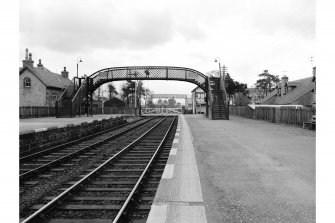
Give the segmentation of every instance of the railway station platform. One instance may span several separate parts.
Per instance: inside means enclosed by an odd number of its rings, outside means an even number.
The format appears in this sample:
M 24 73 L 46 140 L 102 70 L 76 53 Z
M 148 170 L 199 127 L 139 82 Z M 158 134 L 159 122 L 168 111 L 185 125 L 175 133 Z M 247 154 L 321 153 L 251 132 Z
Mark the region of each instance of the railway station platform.
M 40 118 L 20 119 L 19 122 L 19 130 L 20 134 L 25 133 L 31 131 L 39 131 L 44 130 L 48 128 L 61 127 L 72 124 L 76 125 L 85 122 L 94 122 L 92 121 L 97 120 L 108 119 L 114 117 L 120 117 L 124 115 L 118 115 L 110 114 L 108 115 L 103 115 L 83 116 L 79 117 L 79 116 L 71 118 L 64 118 L 48 117 Z
M 201 115 L 179 115 L 178 125 L 169 158 L 166 166 L 147 220 L 148 223 L 163 223 L 178 222 L 182 223 L 235 222 L 315 222 L 315 184 L 315 131 L 281 124 L 243 118 L 236 116 L 230 116 L 230 120 L 211 120 Z M 20 120 L 20 132 L 92 121 L 116 116 L 103 116 L 99 115 L 89 117 L 24 119 Z
M 231 116 L 229 120 L 210 120 L 200 115 L 180 115 L 177 130 L 168 161 L 166 166 L 147 220 L 148 223 L 163 223 L 178 222 L 183 223 L 206 222 L 315 222 L 315 133 L 316 132 L 282 124 L 276 124 L 263 121 L 242 118 L 237 116 Z

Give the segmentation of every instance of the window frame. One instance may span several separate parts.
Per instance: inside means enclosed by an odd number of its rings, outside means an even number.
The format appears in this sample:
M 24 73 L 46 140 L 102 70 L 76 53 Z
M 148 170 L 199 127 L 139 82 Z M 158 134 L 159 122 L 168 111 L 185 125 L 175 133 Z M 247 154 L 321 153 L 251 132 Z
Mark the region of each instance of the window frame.
M 23 83 L 24 88 L 31 88 L 31 78 L 27 77 L 25 77 Z
M 52 94 L 51 97 L 51 101 L 57 101 L 58 97 L 58 95 L 56 94 Z

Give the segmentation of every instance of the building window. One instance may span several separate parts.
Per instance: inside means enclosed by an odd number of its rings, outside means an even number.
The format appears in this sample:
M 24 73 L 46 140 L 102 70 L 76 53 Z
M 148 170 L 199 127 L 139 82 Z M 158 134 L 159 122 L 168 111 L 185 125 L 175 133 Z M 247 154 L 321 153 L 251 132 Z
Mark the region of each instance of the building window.
M 51 98 L 52 101 L 56 101 L 57 99 L 57 95 L 52 95 Z
M 24 87 L 26 88 L 30 88 L 31 86 L 31 79 L 29 78 L 24 78 Z
M 202 93 L 196 93 L 196 98 L 204 98 L 204 93 L 200 92 Z

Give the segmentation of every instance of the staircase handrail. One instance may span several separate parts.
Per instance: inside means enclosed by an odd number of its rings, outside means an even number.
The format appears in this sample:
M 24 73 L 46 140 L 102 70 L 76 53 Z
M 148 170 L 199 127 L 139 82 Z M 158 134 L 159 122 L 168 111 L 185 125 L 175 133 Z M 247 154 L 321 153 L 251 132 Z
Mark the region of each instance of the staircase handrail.
M 220 88 L 222 91 L 222 95 L 223 101 L 224 111 L 228 119 L 229 119 L 229 101 L 227 96 L 227 92 L 225 87 L 224 78 L 225 78 L 224 75 L 220 75 Z
M 71 84 L 67 85 L 67 86 L 63 92 L 62 93 L 57 100 L 59 102 L 62 100 L 64 95 L 67 91 Z
M 81 85 L 72 99 L 72 103 L 74 101 L 78 94 L 82 89 L 84 86 L 84 84 L 86 88 L 86 82 L 83 82 Z
M 212 91 L 210 82 L 210 78 L 208 78 L 208 94 L 207 99 L 209 103 L 210 107 L 209 105 L 211 111 L 210 112 L 211 117 L 213 117 L 213 102 Z
M 85 93 L 84 89 L 87 85 L 86 81 L 84 81 L 79 88 L 74 96 L 71 101 L 72 103 L 72 112 L 71 116 L 75 116 L 79 107 L 81 106 L 82 98 L 84 97 L 83 94 Z

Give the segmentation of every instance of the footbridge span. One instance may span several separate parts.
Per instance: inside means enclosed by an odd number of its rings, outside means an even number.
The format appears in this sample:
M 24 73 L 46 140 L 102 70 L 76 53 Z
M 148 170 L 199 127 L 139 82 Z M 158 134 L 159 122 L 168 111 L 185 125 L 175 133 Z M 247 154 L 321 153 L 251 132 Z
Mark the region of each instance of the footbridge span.
M 68 87 L 59 98 L 56 104 L 57 106 L 57 117 L 61 117 L 68 116 L 72 117 L 81 113 L 80 109 L 84 99 L 86 102 L 86 113 L 89 114 L 89 103 L 92 107 L 92 95 L 95 90 L 102 85 L 109 82 L 127 80 L 168 80 L 183 81 L 195 84 L 201 88 L 207 94 L 206 103 L 206 111 L 207 116 L 213 119 L 228 119 L 229 117 L 223 81 L 223 77 L 209 77 L 198 71 L 193 69 L 184 67 L 162 66 L 129 66 L 125 67 L 112 67 L 99 70 L 87 77 L 73 79 L 73 84 L 68 86 Z

